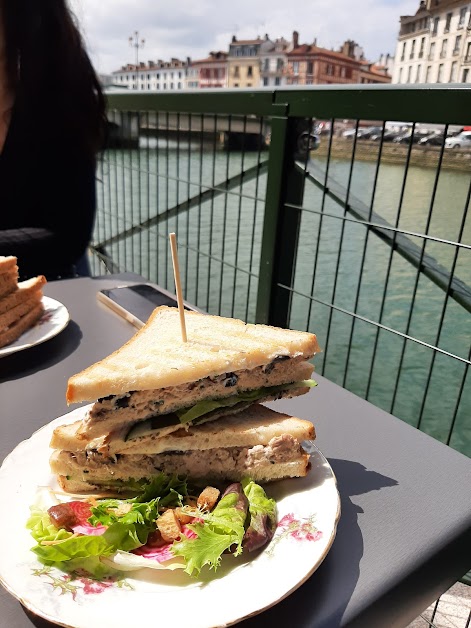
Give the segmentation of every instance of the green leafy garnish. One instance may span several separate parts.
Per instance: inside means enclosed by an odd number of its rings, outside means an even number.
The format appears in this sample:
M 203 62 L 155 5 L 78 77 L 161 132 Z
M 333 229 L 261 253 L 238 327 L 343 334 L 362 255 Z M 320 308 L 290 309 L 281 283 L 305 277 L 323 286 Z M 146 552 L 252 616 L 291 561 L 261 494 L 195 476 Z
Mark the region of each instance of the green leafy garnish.
M 195 571 L 197 576 L 204 565 L 209 565 L 210 568 L 215 570 L 220 564 L 222 554 L 234 545 L 233 555 L 237 557 L 242 551 L 242 542 L 245 531 L 244 527 L 247 511 L 236 508 L 240 495 L 234 491 L 222 497 L 211 513 L 200 515 L 204 519 L 203 523 L 188 524 L 188 528 L 195 532 L 197 538 L 192 539 L 184 538 L 180 541 L 173 544 L 172 551 L 176 556 L 182 556 L 186 564 L 185 571 L 191 576 Z
M 226 407 L 232 407 L 242 402 L 254 402 L 268 395 L 271 395 L 296 388 L 307 387 L 313 387 L 317 385 L 316 381 L 312 380 L 305 380 L 292 383 L 256 389 L 257 390 L 244 391 L 226 398 L 201 401 L 189 408 L 174 411 L 182 424 L 192 421 L 212 411 Z
M 35 505 L 31 507 L 31 515 L 26 524 L 37 544 L 32 550 L 45 565 L 53 565 L 64 571 L 72 572 L 81 569 L 98 578 L 107 571 L 99 561 L 100 556 L 109 556 L 119 550 L 128 552 L 145 544 L 150 533 L 155 531 L 159 507 L 180 505 L 187 494 L 187 483 L 176 475 L 171 476 L 161 473 L 150 481 L 140 482 L 130 481 L 134 489 L 139 488 L 139 494 L 129 499 L 106 499 L 98 500 L 98 504 L 90 509 L 92 514 L 87 521 L 93 526 L 102 525 L 108 527 L 102 535 L 83 535 L 77 536 L 64 529 L 57 529 L 52 522 L 46 509 Z

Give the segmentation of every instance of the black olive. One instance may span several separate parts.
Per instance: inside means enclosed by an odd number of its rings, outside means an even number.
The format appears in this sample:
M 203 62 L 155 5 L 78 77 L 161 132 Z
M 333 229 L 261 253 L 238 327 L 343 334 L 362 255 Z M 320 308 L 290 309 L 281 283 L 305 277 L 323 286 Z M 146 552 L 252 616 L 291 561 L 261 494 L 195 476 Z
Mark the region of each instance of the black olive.
M 236 385 L 238 380 L 238 376 L 234 373 L 226 373 L 224 384 L 225 387 L 231 387 Z
M 279 362 L 284 361 L 290 359 L 290 356 L 280 355 L 275 357 L 274 362 Z
M 118 397 L 116 398 L 114 404 L 116 408 L 127 408 L 129 405 L 130 399 L 129 395 L 124 395 L 126 396 Z
M 103 397 L 98 399 L 99 404 L 100 403 L 104 401 L 109 401 L 113 399 L 114 395 L 109 395 L 105 397 Z

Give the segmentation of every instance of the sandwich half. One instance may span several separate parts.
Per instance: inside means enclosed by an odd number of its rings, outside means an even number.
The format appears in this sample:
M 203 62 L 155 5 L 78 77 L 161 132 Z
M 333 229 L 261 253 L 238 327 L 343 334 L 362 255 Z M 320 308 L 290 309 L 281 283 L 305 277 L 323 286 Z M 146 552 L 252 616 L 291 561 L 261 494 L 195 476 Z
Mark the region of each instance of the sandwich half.
M 83 441 L 77 433 L 77 423 L 65 426 L 54 434 L 51 446 L 56 448 L 50 459 L 51 471 L 55 473 L 62 488 L 70 493 L 117 493 L 137 490 L 141 482 L 148 481 L 160 473 L 186 475 L 194 481 L 218 483 L 229 481 L 239 481 L 248 476 L 256 482 L 264 483 L 279 479 L 305 476 L 309 468 L 309 455 L 302 446 L 302 442 L 315 439 L 314 426 L 310 422 L 276 412 L 264 406 L 255 404 L 239 413 L 186 429 L 182 427 L 178 430 L 165 436 L 157 436 L 150 432 L 121 443 L 122 451 L 102 453 L 96 450 L 83 449 Z
M 163 438 L 175 431 L 242 411 L 253 404 L 306 393 L 313 384 L 310 378 L 314 367 L 309 361 L 319 350 L 315 334 L 259 325 L 247 324 L 240 320 L 208 315 L 190 311 L 185 313 L 188 342 L 182 342 L 178 309 L 164 306 L 156 308 L 146 324 L 125 344 L 112 354 L 69 379 L 66 397 L 68 403 L 92 402 L 76 432 L 77 438 L 82 438 L 82 449 L 96 450 L 105 454 L 116 450 L 116 443 L 131 440 L 142 432 L 153 431 L 155 438 Z
M 13 256 L 0 256 L 0 348 L 15 341 L 38 321 L 44 312 L 44 307 L 42 301 L 43 295 L 42 288 L 46 282 L 46 278 L 41 275 L 18 283 L 18 273 L 17 258 Z

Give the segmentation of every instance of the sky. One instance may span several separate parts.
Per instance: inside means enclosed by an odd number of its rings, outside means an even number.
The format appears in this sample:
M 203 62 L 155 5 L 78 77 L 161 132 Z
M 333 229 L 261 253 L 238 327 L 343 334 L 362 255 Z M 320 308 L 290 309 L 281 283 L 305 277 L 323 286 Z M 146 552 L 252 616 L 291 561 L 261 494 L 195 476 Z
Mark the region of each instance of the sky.
M 268 34 L 272 40 L 282 36 L 291 40 L 293 30 L 298 30 L 300 43 L 311 43 L 316 39 L 319 46 L 338 49 L 346 39 L 353 39 L 363 48 L 366 58 L 376 61 L 382 53 L 394 54 L 400 16 L 414 14 L 419 6 L 418 0 L 177 0 L 168 3 L 162 0 L 69 0 L 75 14 L 89 53 L 98 73 L 109 73 L 135 60 L 135 50 L 129 44 L 129 37 L 138 30 L 140 39 L 145 38 L 145 44 L 139 51 L 139 61 L 189 57 L 194 60 L 207 57 L 210 50 L 227 50 L 233 34 L 240 39 L 249 39 Z

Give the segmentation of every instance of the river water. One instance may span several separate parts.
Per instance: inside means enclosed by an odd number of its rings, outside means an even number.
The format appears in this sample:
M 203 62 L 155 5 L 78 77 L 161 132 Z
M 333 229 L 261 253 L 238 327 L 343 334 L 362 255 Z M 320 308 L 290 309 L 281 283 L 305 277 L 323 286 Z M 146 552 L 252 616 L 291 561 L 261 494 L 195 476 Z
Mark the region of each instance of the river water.
M 446 442 L 451 432 L 451 446 L 471 456 L 471 376 L 465 363 L 441 353 L 433 357 L 433 350 L 384 329 L 379 332 L 367 320 L 374 321 L 469 361 L 471 336 L 471 314 L 423 275 L 416 284 L 417 269 L 395 252 L 386 243 L 356 222 L 342 222 L 343 209 L 308 181 L 305 188 L 290 326 L 315 332 L 324 351 L 314 359 L 317 371 L 396 416 Z M 185 211 L 108 248 L 122 269 L 137 271 L 173 291 L 173 272 L 168 247 L 168 232 L 177 231 L 184 298 L 213 313 L 254 320 L 263 213 L 267 179 L 265 174 L 225 194 L 209 198 Z M 96 240 L 102 240 L 155 216 L 269 157 L 267 152 L 228 153 L 213 146 L 156 142 L 143 145 L 140 150 L 110 150 L 101 168 Z M 350 198 L 363 202 L 388 222 L 414 234 L 426 233 L 434 238 L 455 243 L 462 230 L 461 243 L 471 244 L 471 217 L 462 225 L 471 179 L 471 173 L 443 169 L 436 183 L 436 169 L 410 166 L 404 187 L 405 165 L 382 163 L 377 176 L 375 162 L 357 161 L 350 173 L 350 161 L 330 160 L 328 179 L 346 187 L 351 176 Z M 471 287 L 471 250 L 462 248 L 457 256 L 453 244 L 428 240 L 425 251 L 466 284 Z M 326 169 L 325 160 L 314 157 L 313 165 Z M 411 234 L 409 239 L 421 247 L 424 240 Z M 353 322 L 349 312 L 355 312 L 362 318 Z M 330 302 L 339 308 L 332 312 Z

